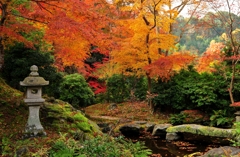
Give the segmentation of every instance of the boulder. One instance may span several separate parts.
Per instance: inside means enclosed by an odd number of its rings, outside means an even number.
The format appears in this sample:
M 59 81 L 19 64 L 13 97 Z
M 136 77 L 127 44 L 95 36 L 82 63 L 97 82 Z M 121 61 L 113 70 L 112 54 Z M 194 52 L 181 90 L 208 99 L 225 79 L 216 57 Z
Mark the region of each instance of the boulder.
M 64 130 L 68 130 L 68 132 L 74 135 L 82 134 L 83 133 L 88 137 L 92 137 L 94 133 L 97 133 L 102 134 L 102 132 L 99 127 L 96 123 L 90 120 L 79 110 L 77 110 L 68 103 L 57 99 L 53 101 L 54 100 L 50 100 L 46 97 L 45 96 L 46 101 L 43 104 L 40 110 L 42 117 L 42 124 L 48 128 L 54 128 L 60 130 L 58 131 Z
M 138 137 L 142 131 L 144 131 L 144 129 L 145 128 L 141 127 L 141 125 L 133 123 L 133 124 L 131 123 L 129 124 L 125 124 L 120 127 L 119 130 L 124 136 L 129 137 L 133 137 L 131 136 Z
M 166 136 L 166 129 L 172 126 L 172 124 L 156 124 L 154 127 L 152 134 L 154 136 Z
M 200 156 L 201 157 L 215 157 L 220 156 L 218 157 L 225 156 L 229 156 L 233 157 L 234 156 L 238 156 L 239 152 L 240 154 L 240 149 L 235 147 L 227 146 L 222 146 L 224 147 L 214 148 L 205 153 L 204 155 Z
M 155 125 L 157 124 L 153 122 L 149 122 L 145 124 L 145 129 L 147 132 L 151 132 L 152 133 Z

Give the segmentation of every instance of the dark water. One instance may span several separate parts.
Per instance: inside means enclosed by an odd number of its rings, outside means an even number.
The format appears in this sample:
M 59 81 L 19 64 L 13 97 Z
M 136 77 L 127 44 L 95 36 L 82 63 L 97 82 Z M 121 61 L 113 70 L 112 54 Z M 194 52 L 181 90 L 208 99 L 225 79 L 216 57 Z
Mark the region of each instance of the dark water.
M 138 140 L 140 141 L 144 141 L 146 146 L 150 149 L 152 150 L 153 154 L 161 154 L 162 157 L 182 157 L 185 155 L 191 154 L 197 152 L 204 153 L 213 148 L 217 148 L 221 146 L 228 145 L 230 144 L 228 140 L 227 139 L 215 138 L 203 136 L 198 136 L 189 134 L 181 141 L 167 142 L 166 140 L 159 138 L 139 138 Z

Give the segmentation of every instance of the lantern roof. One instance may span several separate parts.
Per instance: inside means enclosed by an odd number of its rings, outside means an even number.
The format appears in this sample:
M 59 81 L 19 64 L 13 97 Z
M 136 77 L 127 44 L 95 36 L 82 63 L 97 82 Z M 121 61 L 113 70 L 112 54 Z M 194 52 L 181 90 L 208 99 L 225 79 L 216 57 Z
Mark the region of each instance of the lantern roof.
M 23 86 L 44 86 L 49 84 L 49 81 L 47 81 L 42 77 L 40 77 L 38 71 L 38 67 L 36 65 L 32 65 L 30 68 L 31 72 L 28 77 L 27 77 L 22 81 L 20 81 L 20 85 Z

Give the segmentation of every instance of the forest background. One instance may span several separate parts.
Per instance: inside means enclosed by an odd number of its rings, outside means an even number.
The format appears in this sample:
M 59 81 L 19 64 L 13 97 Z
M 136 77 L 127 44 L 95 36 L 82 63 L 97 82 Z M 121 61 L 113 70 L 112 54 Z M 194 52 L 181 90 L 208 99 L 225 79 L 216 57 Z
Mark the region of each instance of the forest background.
M 18 83 L 29 74 L 29 67 L 34 64 L 39 67 L 39 74 L 52 83 L 45 89 L 46 94 L 66 101 L 79 108 L 105 101 L 118 103 L 130 100 L 148 100 L 150 108 L 153 112 L 157 108 L 163 111 L 169 111 L 173 109 L 176 113 L 185 109 L 200 110 L 212 115 L 214 110 L 226 110 L 232 116 L 233 108 L 229 105 L 237 105 L 239 92 L 238 78 L 239 70 L 239 39 L 240 31 L 239 2 L 227 0 L 211 1 L 199 1 L 191 0 L 177 1 L 167 0 L 123 1 L 119 0 L 108 2 L 99 0 L 87 1 L 68 0 L 70 1 L 46 0 L 41 1 L 35 0 L 2 0 L 0 4 L 1 8 L 0 39 L 0 57 L 1 77 L 5 79 L 8 84 L 17 89 L 22 90 Z M 179 14 L 188 8 L 188 16 L 184 17 Z M 224 11 L 221 10 L 224 5 Z

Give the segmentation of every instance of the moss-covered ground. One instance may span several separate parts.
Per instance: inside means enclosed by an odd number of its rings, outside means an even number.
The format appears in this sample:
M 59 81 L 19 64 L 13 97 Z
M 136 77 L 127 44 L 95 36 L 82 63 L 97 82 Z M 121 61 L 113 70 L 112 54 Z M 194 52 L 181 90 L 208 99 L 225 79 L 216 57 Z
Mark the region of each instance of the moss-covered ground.
M 47 136 L 39 138 L 25 138 L 25 125 L 27 124 L 28 116 L 28 107 L 23 101 L 24 98 L 23 93 L 10 87 L 0 78 L 0 144 L 0 155 L 5 156 L 14 156 L 16 152 L 27 154 L 27 156 L 31 156 L 37 153 L 40 157 L 42 154 L 46 154 L 46 152 L 55 141 L 60 138 L 61 134 L 65 134 L 66 133 L 77 138 L 90 138 L 98 134 L 102 134 L 97 125 L 91 121 L 86 118 L 80 111 L 75 109 L 69 104 L 60 100 L 56 100 L 52 98 L 44 97 L 46 101 L 41 107 L 40 112 L 40 119 L 41 123 L 45 130 Z

